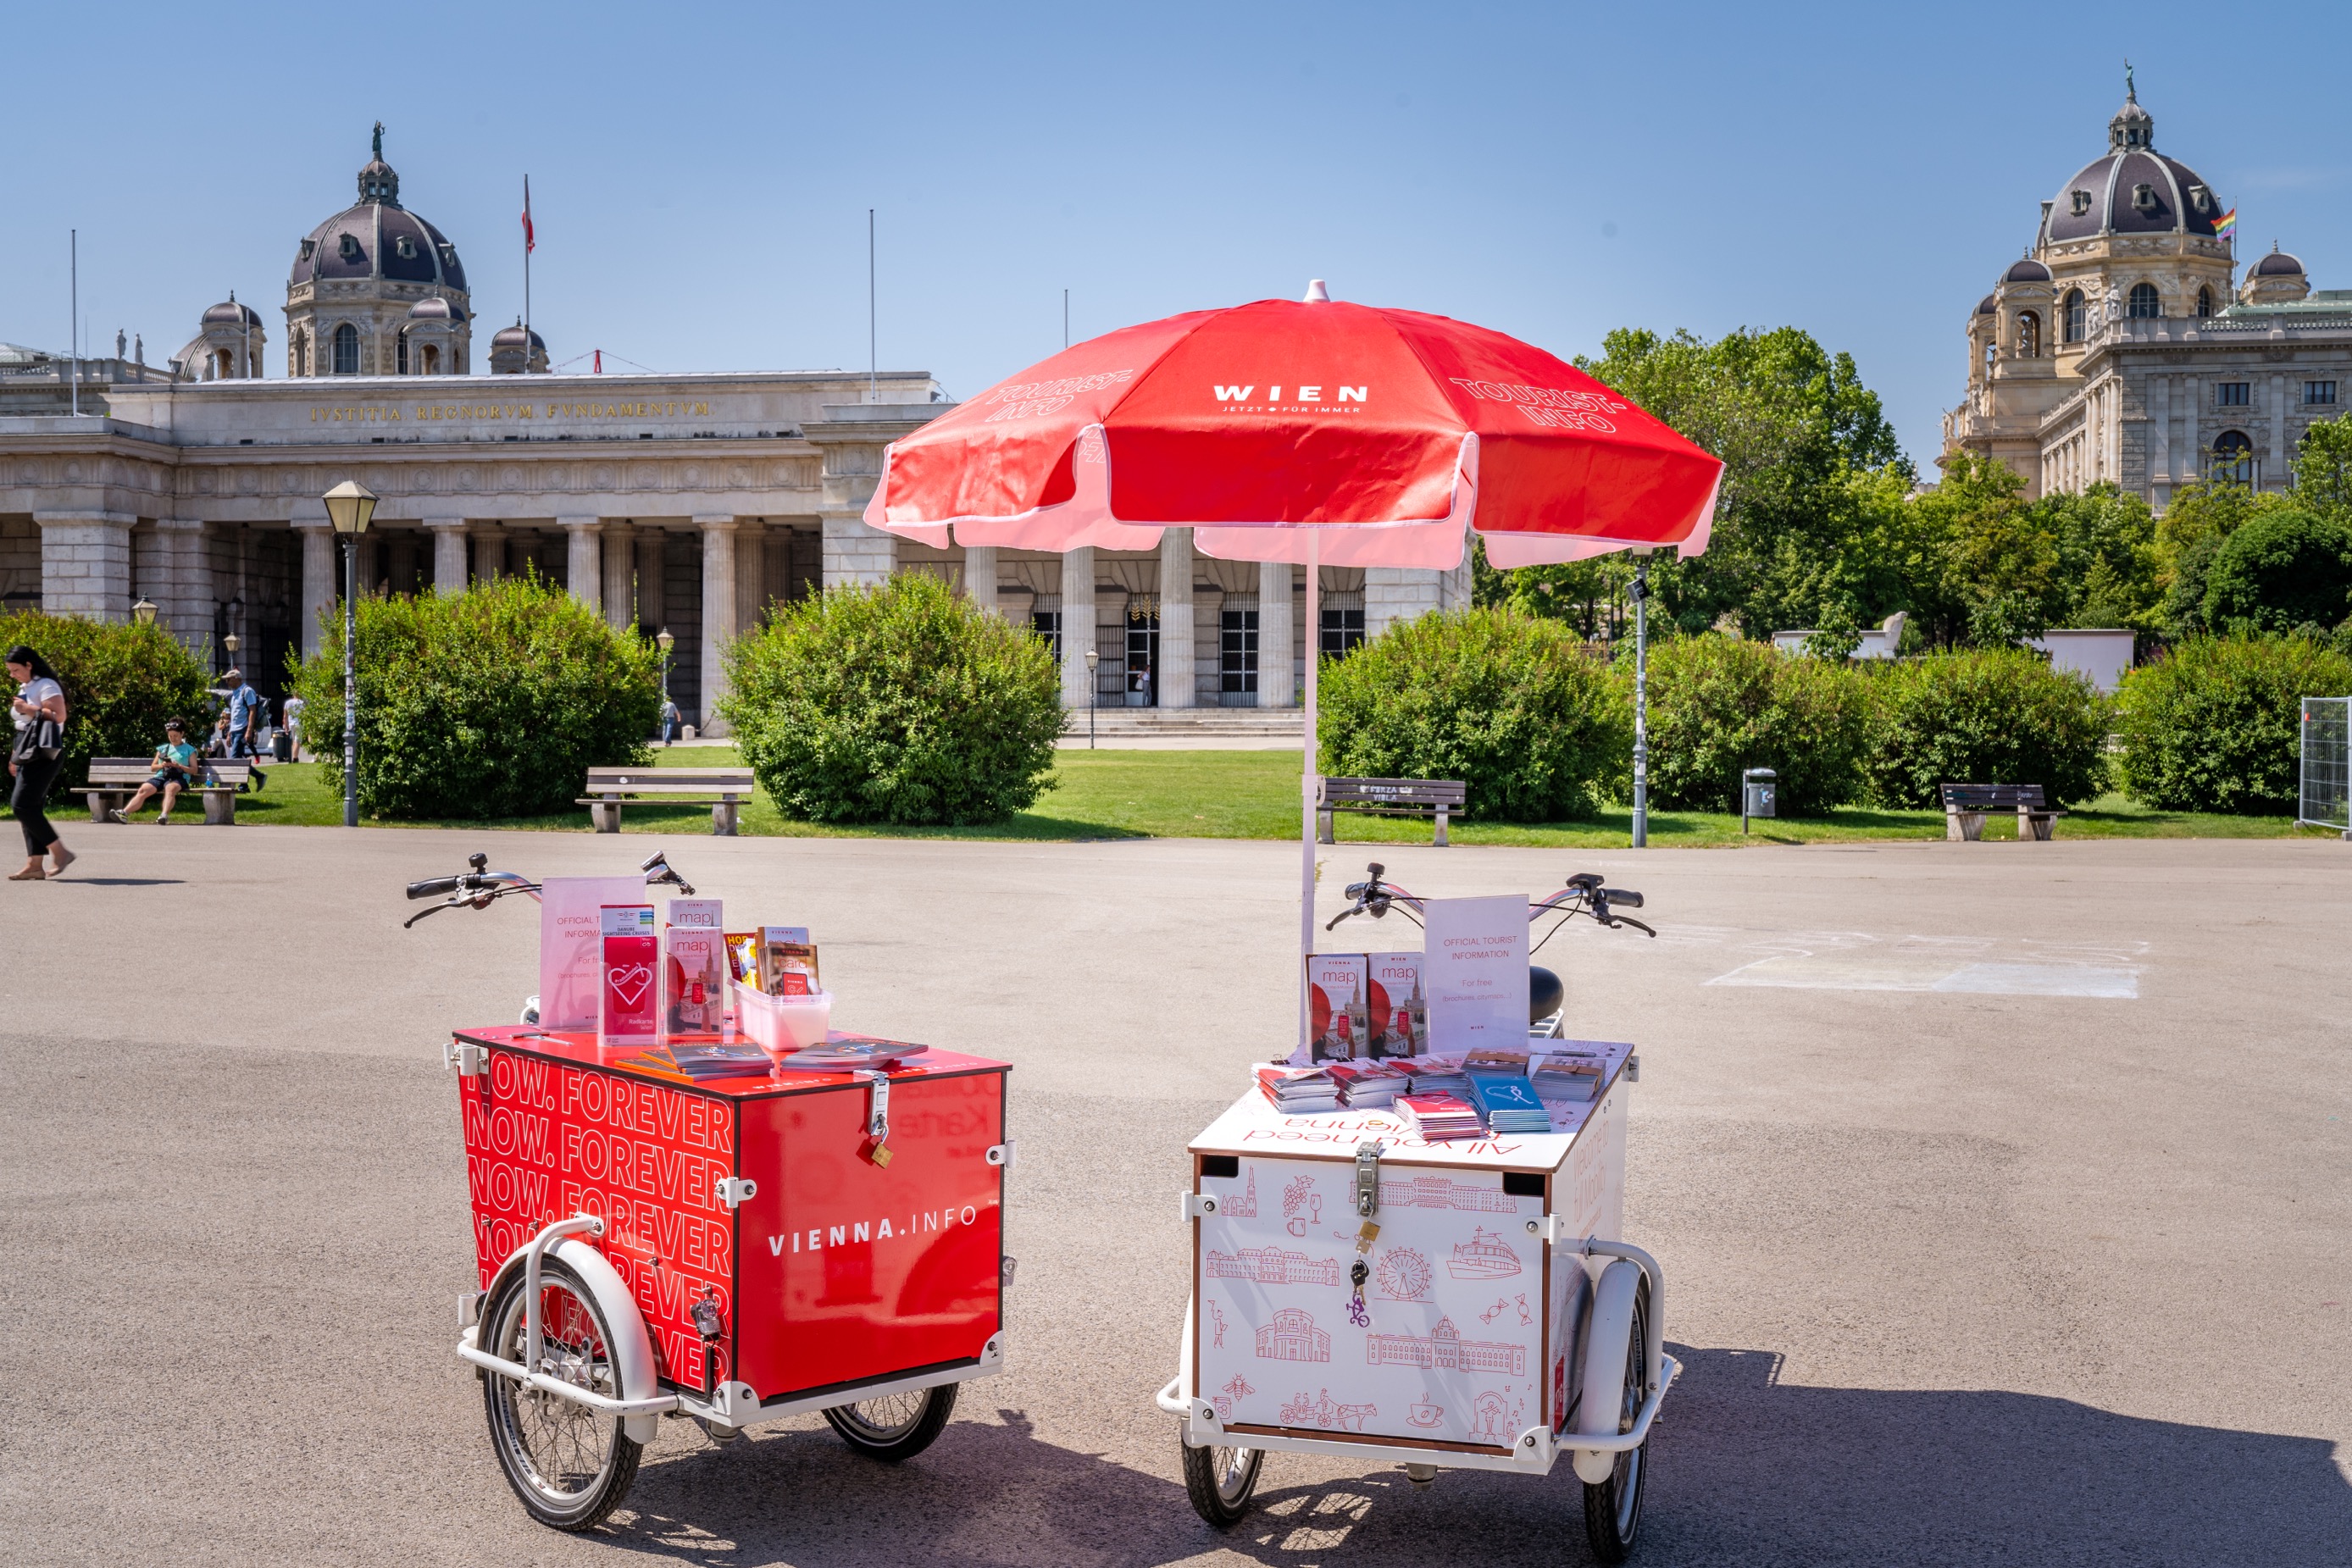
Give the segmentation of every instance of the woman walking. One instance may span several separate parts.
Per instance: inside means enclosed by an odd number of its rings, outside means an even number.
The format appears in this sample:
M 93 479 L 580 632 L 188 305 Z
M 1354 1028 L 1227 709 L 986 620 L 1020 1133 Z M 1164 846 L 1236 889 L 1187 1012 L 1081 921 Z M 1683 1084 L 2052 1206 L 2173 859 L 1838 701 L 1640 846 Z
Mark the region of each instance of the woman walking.
M 62 873 L 78 857 L 64 846 L 44 811 L 46 799 L 62 766 L 62 734 L 68 713 L 63 691 L 53 669 L 30 646 L 17 645 L 5 654 L 6 674 L 19 687 L 12 706 L 16 735 L 10 756 L 13 811 L 22 829 L 28 856 L 25 868 L 8 880 L 38 880 Z M 43 854 L 50 856 L 52 866 L 44 868 Z

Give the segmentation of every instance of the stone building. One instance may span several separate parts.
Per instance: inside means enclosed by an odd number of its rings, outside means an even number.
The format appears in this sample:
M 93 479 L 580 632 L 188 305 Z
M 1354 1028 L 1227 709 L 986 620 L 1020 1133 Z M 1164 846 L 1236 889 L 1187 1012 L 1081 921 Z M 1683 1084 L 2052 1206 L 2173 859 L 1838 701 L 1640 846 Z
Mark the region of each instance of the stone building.
M 205 312 L 196 336 L 169 371 L 83 360 L 70 383 L 62 360 L 27 350 L 0 351 L 0 602 L 121 621 L 143 599 L 163 624 L 223 667 L 229 651 L 266 693 L 278 692 L 288 654 L 317 646 L 320 614 L 338 601 L 342 570 L 320 497 L 349 477 L 383 497 L 357 565 L 369 589 L 409 593 L 532 570 L 600 609 L 614 623 L 674 634 L 670 688 L 688 721 L 713 734 L 722 643 L 783 601 L 826 585 L 880 581 L 898 570 L 929 573 L 1055 643 L 1073 708 L 1295 708 L 1307 650 L 1302 569 L 1201 558 L 1181 528 L 1149 552 L 930 549 L 867 528 L 861 519 L 887 445 L 948 406 L 929 373 L 550 374 L 546 342 L 519 322 L 494 336 L 485 375 L 472 367 L 474 305 L 455 245 L 401 203 L 379 129 L 355 203 L 301 240 L 287 282 L 285 376 L 268 377 L 259 317 L 233 298 Z M 1468 564 L 1455 572 L 1324 568 L 1321 647 L 1339 653 L 1396 619 L 1469 597 Z
M 1967 397 L 1944 418 L 1944 448 L 2000 457 L 2025 479 L 2029 497 L 2110 481 L 2163 508 L 2178 486 L 2204 476 L 2274 491 L 2291 484 L 2291 459 L 2312 422 L 2336 416 L 2352 374 L 2352 290 L 2313 291 L 2299 259 L 2275 248 L 2237 277 L 2227 204 L 2192 168 L 2156 150 L 2154 119 L 2129 90 L 2126 103 L 2109 121 L 2106 152 L 2079 170 L 2042 208 L 2033 241 L 1970 313 Z

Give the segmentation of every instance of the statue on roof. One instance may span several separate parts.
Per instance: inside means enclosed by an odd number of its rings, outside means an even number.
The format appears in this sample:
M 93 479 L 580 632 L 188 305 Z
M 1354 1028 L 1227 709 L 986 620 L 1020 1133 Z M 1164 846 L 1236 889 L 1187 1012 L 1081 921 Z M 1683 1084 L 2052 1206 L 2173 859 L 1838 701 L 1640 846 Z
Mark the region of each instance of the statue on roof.
M 380 120 L 373 123 L 373 157 L 381 161 L 383 152 L 382 141 L 384 128 Z

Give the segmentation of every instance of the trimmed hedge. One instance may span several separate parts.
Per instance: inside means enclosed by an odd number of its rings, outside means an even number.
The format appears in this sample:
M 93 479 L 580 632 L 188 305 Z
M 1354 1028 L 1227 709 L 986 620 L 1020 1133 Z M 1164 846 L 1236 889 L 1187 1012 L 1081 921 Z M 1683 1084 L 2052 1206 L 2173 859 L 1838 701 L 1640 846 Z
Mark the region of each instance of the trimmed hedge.
M 1318 747 L 1323 772 L 1343 776 L 1463 779 L 1468 786 L 1467 815 L 1485 821 L 1542 822 L 1591 816 L 1628 775 L 1632 730 L 1630 690 L 1612 672 L 1585 656 L 1569 626 L 1509 610 L 1465 607 L 1397 623 L 1343 660 L 1326 661 L 1319 673 Z
M 2290 632 L 2305 625 L 2332 630 L 2352 612 L 2352 532 L 2337 522 L 2295 509 L 2260 512 L 2220 543 L 2205 573 L 2203 623 L 2213 631 L 2239 634 Z
M 35 649 L 56 669 L 68 703 L 62 766 L 50 799 L 58 801 L 87 783 L 89 761 L 95 757 L 147 757 L 165 740 L 163 719 L 177 715 L 191 726 L 188 739 L 200 744 L 220 703 L 207 695 L 208 675 L 198 657 L 161 627 L 104 622 L 26 612 L 0 616 L 0 650 L 24 643 Z
M 1743 768 L 1767 767 L 1776 769 L 1780 810 L 1786 815 L 1809 816 L 1859 799 L 1865 788 L 1864 761 L 1870 747 L 1871 695 L 1862 677 L 1843 660 L 1782 654 L 1769 643 L 1709 634 L 1660 643 L 1649 653 L 1649 747 L 1651 801 L 1661 807 L 1737 812 Z
M 1939 786 L 1951 782 L 2041 784 L 2053 807 L 2091 799 L 2108 787 L 2105 750 L 2111 706 L 2079 674 L 2058 672 L 2028 649 L 1990 649 L 1933 655 L 1870 674 L 1877 712 L 1870 768 L 1873 798 L 1887 806 L 1931 808 L 1941 804 Z
M 738 640 L 725 652 L 732 692 L 718 705 L 760 783 L 782 813 L 815 821 L 961 825 L 997 821 L 1032 805 L 1050 784 L 1055 742 L 1065 726 L 1057 665 L 1045 641 L 971 604 L 931 576 L 902 572 L 877 588 L 837 587 L 775 612 L 768 625 Z
M 646 765 L 660 703 L 660 657 L 654 644 L 633 632 L 617 631 L 570 595 L 533 576 L 476 585 L 462 594 L 362 599 L 357 605 L 359 801 L 364 815 L 386 820 L 485 820 L 574 811 L 589 767 Z M 320 760 L 324 782 L 337 794 L 342 789 L 342 621 L 337 606 L 320 616 L 325 633 L 320 653 L 295 667 L 291 685 L 307 704 L 301 716 L 302 744 Z
M 2191 638 L 2176 645 L 2168 657 L 2127 673 L 2118 696 L 2122 779 L 2132 797 L 2158 809 L 2247 814 L 2290 813 L 2297 809 L 2300 699 L 2304 696 L 2352 695 L 2352 659 L 2300 637 L 2245 639 Z

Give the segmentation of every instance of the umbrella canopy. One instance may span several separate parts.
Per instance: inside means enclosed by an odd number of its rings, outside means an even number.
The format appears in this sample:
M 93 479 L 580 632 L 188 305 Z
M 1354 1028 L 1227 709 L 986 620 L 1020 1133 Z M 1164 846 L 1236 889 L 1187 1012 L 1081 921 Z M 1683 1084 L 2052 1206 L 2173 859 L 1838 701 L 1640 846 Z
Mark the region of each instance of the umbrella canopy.
M 1475 526 L 1499 568 L 1560 561 L 1630 547 L 1670 547 L 1687 556 L 1705 549 L 1723 464 L 1559 358 L 1500 333 L 1431 314 L 1328 301 L 1318 282 L 1306 301 L 1266 300 L 1129 327 L 1075 346 L 998 384 L 891 445 L 865 521 L 919 541 L 1045 549 L 1153 548 L 1165 526 L 1192 527 L 1197 549 L 1223 559 L 1364 566 L 1455 569 Z

